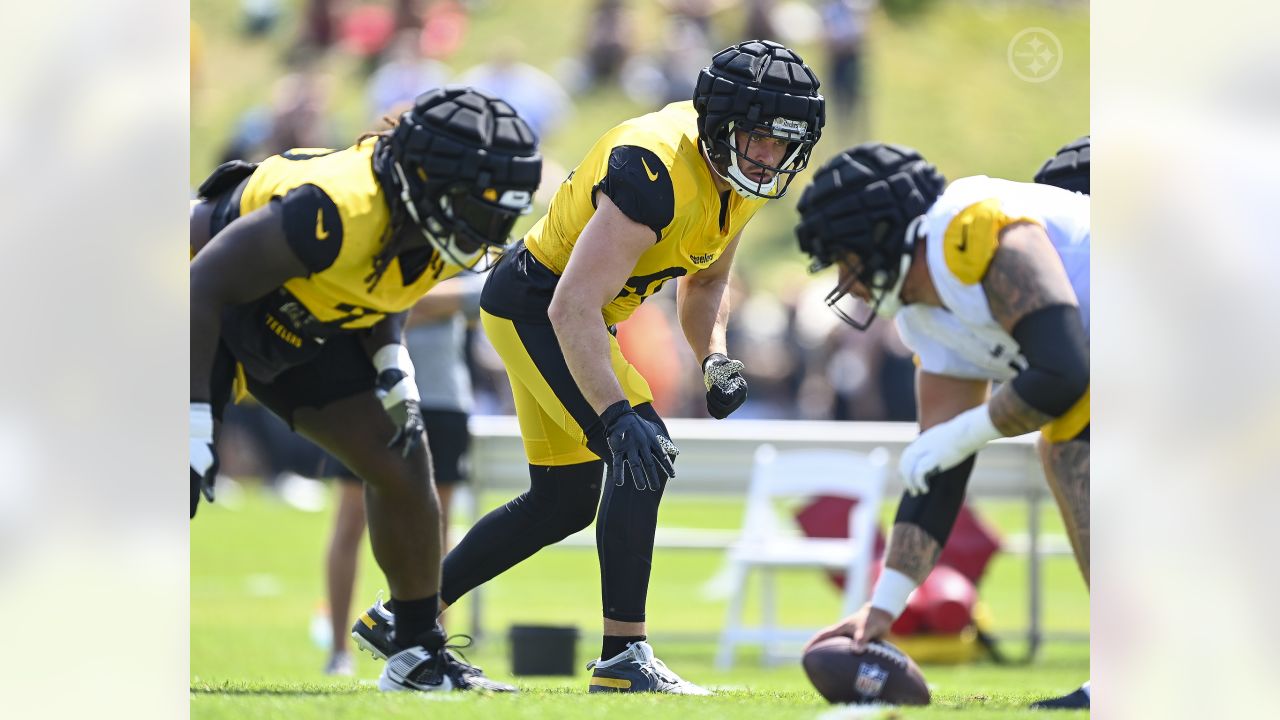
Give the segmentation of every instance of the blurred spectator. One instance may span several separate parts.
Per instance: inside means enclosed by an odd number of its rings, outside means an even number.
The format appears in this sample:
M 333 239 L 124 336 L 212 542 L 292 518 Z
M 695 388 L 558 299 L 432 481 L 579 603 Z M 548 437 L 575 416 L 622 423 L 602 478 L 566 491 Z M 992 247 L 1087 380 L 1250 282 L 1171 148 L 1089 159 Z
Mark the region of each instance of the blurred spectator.
M 394 14 L 391 8 L 382 5 L 360 4 L 351 8 L 341 17 L 340 32 L 342 47 L 347 53 L 364 60 L 366 72 L 372 71 L 392 41 L 396 31 Z
M 525 120 L 541 140 L 551 133 L 571 108 L 572 102 L 569 96 L 554 78 L 539 69 L 519 60 L 524 51 L 521 43 L 512 36 L 495 40 L 492 60 L 472 68 L 458 78 L 458 82 L 490 93 L 508 102 Z
M 246 36 L 256 38 L 268 35 L 274 28 L 280 16 L 279 0 L 242 0 L 241 4 L 243 31 Z
M 394 30 L 398 33 L 411 31 L 416 35 L 421 31 L 422 21 L 421 0 L 393 0 L 394 6 Z
M 619 80 L 621 71 L 632 52 L 637 29 L 633 14 L 627 6 L 626 0 L 598 0 L 589 20 L 586 38 L 585 62 L 580 76 L 574 84 L 575 89 L 585 91 L 601 85 L 610 85 Z
M 636 309 L 632 316 L 618 326 L 617 338 L 623 354 L 635 367 L 646 380 L 652 392 L 654 409 L 661 415 L 684 414 L 686 397 L 684 376 L 698 372 L 690 358 L 681 358 L 681 351 L 686 345 L 673 328 L 674 306 L 665 295 L 662 300 L 651 298 Z
M 368 99 L 373 117 L 379 118 L 385 115 L 397 115 L 397 108 L 412 102 L 417 96 L 429 89 L 447 84 L 450 73 L 450 68 L 439 62 L 420 55 L 419 36 L 416 31 L 401 31 L 396 37 L 389 49 L 384 63 L 375 70 L 369 81 Z
M 690 22 L 695 25 L 702 35 L 709 38 L 712 33 L 712 16 L 727 8 L 737 5 L 740 0 L 659 0 L 659 4 L 666 9 L 670 17 Z
M 667 20 L 667 31 L 663 34 L 664 42 L 656 63 L 663 81 L 659 105 L 682 101 L 686 101 L 692 98 L 698 74 L 707 64 L 708 59 L 714 52 L 705 24 L 678 13 L 673 13 Z
M 747 14 L 743 39 L 764 39 L 780 41 L 779 32 L 774 19 L 774 11 L 777 0 L 747 0 Z
M 330 101 L 332 77 L 306 68 L 281 77 L 273 87 L 270 108 L 255 107 L 244 113 L 238 121 L 236 133 L 223 152 L 221 162 L 233 159 L 256 161 L 292 148 L 307 147 L 329 147 L 335 136 L 330 123 Z
M 294 49 L 294 54 L 306 54 L 310 52 L 327 50 L 333 43 L 336 38 L 335 25 L 335 0 L 305 0 L 300 37 Z
M 449 58 L 461 45 L 465 37 L 468 26 L 468 15 L 466 7 L 457 0 L 433 0 L 422 14 L 422 32 L 420 40 L 420 51 L 424 56 L 442 60 Z
M 852 141 L 854 125 L 865 129 L 865 123 L 857 122 L 854 113 L 862 97 L 863 43 L 869 12 L 874 0 L 825 0 L 822 7 L 823 37 L 830 77 L 829 85 L 833 111 L 829 116 L 835 127 L 837 137 L 843 137 L 842 143 Z

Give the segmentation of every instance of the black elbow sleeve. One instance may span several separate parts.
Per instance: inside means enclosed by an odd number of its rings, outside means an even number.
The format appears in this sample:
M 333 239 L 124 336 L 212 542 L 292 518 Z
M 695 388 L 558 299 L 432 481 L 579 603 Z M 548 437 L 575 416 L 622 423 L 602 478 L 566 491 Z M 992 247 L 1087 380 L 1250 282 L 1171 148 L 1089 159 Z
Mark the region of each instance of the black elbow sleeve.
M 904 494 L 895 517 L 895 523 L 908 523 L 918 526 L 939 543 L 940 548 L 945 545 L 963 504 L 969 479 L 976 461 L 976 455 L 972 455 L 954 467 L 934 476 L 929 481 L 929 492 L 919 495 Z
M 1061 304 L 1049 306 L 1030 313 L 1019 321 L 1011 332 L 1029 366 L 1012 380 L 1013 389 L 1022 400 L 1036 410 L 1055 418 L 1065 414 L 1089 389 L 1089 344 L 1078 306 Z

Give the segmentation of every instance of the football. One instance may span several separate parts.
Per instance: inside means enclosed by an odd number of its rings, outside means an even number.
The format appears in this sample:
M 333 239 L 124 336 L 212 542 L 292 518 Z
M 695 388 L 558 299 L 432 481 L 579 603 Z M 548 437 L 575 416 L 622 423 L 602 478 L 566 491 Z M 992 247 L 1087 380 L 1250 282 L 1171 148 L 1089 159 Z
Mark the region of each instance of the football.
M 920 669 L 913 660 L 889 643 L 882 641 L 873 642 L 862 652 L 855 652 L 852 638 L 842 636 L 823 640 L 804 653 L 802 664 L 811 682 L 823 697 L 831 703 L 882 703 L 896 705 L 927 705 L 930 701 L 930 693 Z

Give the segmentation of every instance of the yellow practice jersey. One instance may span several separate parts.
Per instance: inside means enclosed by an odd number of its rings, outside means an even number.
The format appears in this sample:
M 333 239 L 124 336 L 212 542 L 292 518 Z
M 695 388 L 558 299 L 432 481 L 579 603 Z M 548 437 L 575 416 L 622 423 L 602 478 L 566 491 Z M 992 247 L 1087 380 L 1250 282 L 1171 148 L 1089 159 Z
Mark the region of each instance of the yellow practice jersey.
M 376 141 L 371 138 L 345 150 L 317 149 L 296 149 L 265 159 L 249 177 L 239 201 L 239 215 L 244 215 L 277 200 L 281 203 L 287 241 L 311 273 L 307 277 L 290 279 L 283 286 L 308 311 L 312 318 L 293 318 L 293 327 L 311 329 L 317 324 L 328 332 L 372 327 L 387 315 L 405 311 L 440 281 L 458 273 L 459 267 L 444 262 L 435 250 L 425 246 L 408 251 L 393 259 L 376 286 L 370 291 L 368 277 L 373 269 L 373 259 L 381 249 L 390 219 L 388 206 L 371 164 Z
M 558 189 L 545 216 L 534 225 L 523 241 L 534 258 L 558 276 L 563 273 L 579 235 L 593 214 L 597 190 L 607 194 L 626 216 L 655 230 L 655 244 L 641 256 L 629 278 L 615 299 L 603 309 L 605 322 L 610 325 L 626 319 L 645 298 L 657 292 L 667 280 L 697 272 L 713 264 L 766 200 L 746 199 L 731 191 L 718 192 L 699 148 L 696 113 L 691 102 L 677 102 L 659 111 L 626 121 L 605 133 Z

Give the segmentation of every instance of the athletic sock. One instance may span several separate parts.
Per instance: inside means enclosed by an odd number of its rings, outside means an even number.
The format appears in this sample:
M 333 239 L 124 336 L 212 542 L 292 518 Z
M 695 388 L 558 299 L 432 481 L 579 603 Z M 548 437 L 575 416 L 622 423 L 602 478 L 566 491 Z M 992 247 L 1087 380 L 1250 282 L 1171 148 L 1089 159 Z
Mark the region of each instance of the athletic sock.
M 605 635 L 603 638 L 603 643 L 600 657 L 602 661 L 607 661 L 626 651 L 630 644 L 647 640 L 647 635 L 629 636 L 613 636 Z
M 391 600 L 394 604 L 396 622 L 394 630 L 394 640 L 402 649 L 420 645 L 430 650 L 436 650 L 444 645 L 443 633 L 437 628 L 436 620 L 439 600 L 438 595 L 416 600 Z

